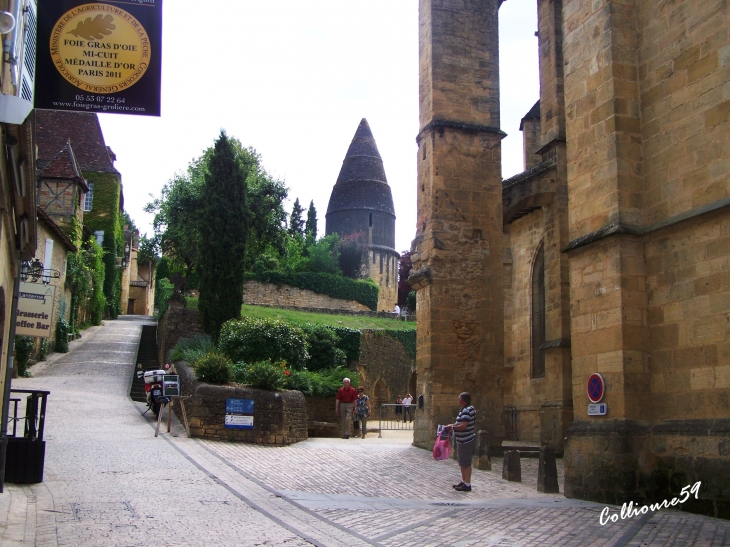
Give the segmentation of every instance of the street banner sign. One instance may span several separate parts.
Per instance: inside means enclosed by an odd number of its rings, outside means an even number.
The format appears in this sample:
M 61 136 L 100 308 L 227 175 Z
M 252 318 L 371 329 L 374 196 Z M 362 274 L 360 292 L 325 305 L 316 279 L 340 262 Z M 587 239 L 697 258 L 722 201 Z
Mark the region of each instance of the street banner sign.
M 160 97 L 162 29 L 162 0 L 99 0 L 93 3 L 86 0 L 39 0 L 35 107 L 41 109 L 130 114 L 152 116 L 160 116 Z
M 224 425 L 225 428 L 240 429 L 253 429 L 254 421 L 254 399 L 232 398 L 226 398 L 226 411 Z
M 18 303 L 16 326 L 16 335 L 43 338 L 49 338 L 52 333 L 52 321 L 56 287 L 52 285 L 47 285 L 40 283 L 21 282 Z

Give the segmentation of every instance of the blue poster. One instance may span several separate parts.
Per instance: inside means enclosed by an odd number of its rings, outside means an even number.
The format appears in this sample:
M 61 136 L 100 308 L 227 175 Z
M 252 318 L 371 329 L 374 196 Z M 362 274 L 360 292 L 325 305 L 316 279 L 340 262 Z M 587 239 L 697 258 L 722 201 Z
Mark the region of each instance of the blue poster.
M 226 411 L 224 424 L 225 428 L 242 429 L 253 429 L 254 413 L 254 399 L 226 398 Z

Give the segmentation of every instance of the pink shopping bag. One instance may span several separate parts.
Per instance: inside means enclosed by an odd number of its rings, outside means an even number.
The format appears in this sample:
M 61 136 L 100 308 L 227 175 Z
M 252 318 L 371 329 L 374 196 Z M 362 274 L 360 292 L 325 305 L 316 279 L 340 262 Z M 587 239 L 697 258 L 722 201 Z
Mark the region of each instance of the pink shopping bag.
M 443 460 L 449 459 L 451 452 L 449 433 L 443 432 L 438 435 L 433 449 L 433 455 L 434 459 L 438 461 Z

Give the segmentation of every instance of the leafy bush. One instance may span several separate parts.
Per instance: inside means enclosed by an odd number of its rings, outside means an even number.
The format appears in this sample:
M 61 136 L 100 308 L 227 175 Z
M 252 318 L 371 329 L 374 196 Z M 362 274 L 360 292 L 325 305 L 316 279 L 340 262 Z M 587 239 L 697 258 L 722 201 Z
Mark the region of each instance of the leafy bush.
M 350 377 L 352 386 L 356 388 L 359 384 L 358 374 L 354 374 L 348 369 L 341 367 L 324 370 L 315 372 L 309 371 L 297 371 L 293 370 L 287 380 L 287 385 L 289 389 L 293 389 L 301 391 L 305 395 L 309 395 L 319 397 L 333 397 L 342 385 L 342 381 L 344 377 Z
M 253 363 L 249 368 L 246 379 L 246 383 L 255 388 L 274 391 L 283 389 L 286 383 L 286 378 L 285 369 L 282 362 L 278 363 L 273 363 L 270 361 L 261 361 Z
M 15 336 L 15 365 L 18 371 L 18 375 L 25 378 L 28 374 L 27 368 L 30 357 L 34 347 L 34 338 L 29 336 Z
M 209 384 L 221 385 L 226 384 L 230 381 L 232 365 L 231 361 L 226 356 L 213 352 L 206 355 L 198 360 L 193 367 L 197 378 Z
M 340 340 L 337 347 L 345 352 L 347 361 L 359 361 L 361 349 L 361 331 L 359 330 L 345 327 L 336 327 L 330 326 L 329 329 L 333 330 Z
M 49 348 L 48 339 L 45 338 L 41 340 L 41 341 L 39 349 L 38 358 L 39 361 L 45 361 L 47 357 L 49 352 Z
M 67 353 L 69 350 L 69 346 L 68 335 L 71 331 L 71 327 L 67 322 L 62 319 L 58 319 L 56 327 L 55 351 L 61 353 Z
M 250 365 L 243 362 L 236 362 L 231 366 L 233 381 L 241 384 L 247 384 L 249 379 Z
M 373 311 L 377 310 L 379 286 L 371 279 L 361 280 L 355 280 L 345 277 L 326 273 L 312 272 L 288 272 L 266 271 L 264 272 L 248 272 L 245 276 L 245 280 L 252 280 L 279 285 L 288 285 L 341 299 L 353 300 L 361 303 Z
M 346 365 L 347 356 L 343 350 L 339 348 L 340 339 L 334 330 L 322 325 L 307 324 L 300 325 L 305 334 L 309 347 L 310 358 L 306 365 L 308 370 L 312 371 L 316 371 L 344 366 Z
M 158 318 L 162 318 L 166 311 L 169 299 L 172 295 L 174 291 L 174 285 L 165 278 L 157 280 L 157 286 L 155 296 L 157 303 L 158 310 L 157 315 Z
M 309 357 L 305 335 L 303 330 L 297 326 L 276 320 L 246 318 L 239 320 L 230 320 L 222 325 L 218 343 L 219 350 L 233 361 L 241 361 L 251 363 L 269 359 L 273 361 L 285 361 L 292 369 L 300 369 L 305 367 Z
M 215 351 L 215 346 L 208 335 L 200 335 L 190 338 L 180 339 L 171 351 L 171 359 L 174 361 L 184 360 L 193 365 L 199 360 L 207 354 Z

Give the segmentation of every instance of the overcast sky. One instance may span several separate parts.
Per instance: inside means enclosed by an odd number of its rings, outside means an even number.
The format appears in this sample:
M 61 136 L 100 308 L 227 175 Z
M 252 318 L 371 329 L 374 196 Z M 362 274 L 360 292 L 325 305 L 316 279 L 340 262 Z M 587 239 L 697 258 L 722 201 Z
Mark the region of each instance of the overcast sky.
M 351 140 L 362 117 L 368 120 L 384 163 L 396 210 L 396 251 L 408 250 L 416 230 L 416 136 L 418 132 L 418 0 L 370 0 L 363 2 L 340 0 L 265 0 L 209 0 L 205 3 L 189 0 L 163 0 L 162 116 L 158 118 L 113 114 L 99 114 L 106 142 L 117 155 L 116 167 L 123 175 L 125 207 L 142 232 L 152 233 L 151 216 L 142 211 L 151 194 L 158 196 L 163 184 L 211 145 L 221 129 L 261 153 L 265 169 L 284 180 L 290 190 L 287 211 L 297 196 L 305 209 L 313 199 L 319 218 L 319 234 L 324 234 L 326 206 Z M 536 0 L 507 0 L 500 9 L 501 127 L 509 135 L 502 143 L 504 179 L 522 171 L 522 137 L 518 123 L 538 98 L 538 56 L 536 30 Z

